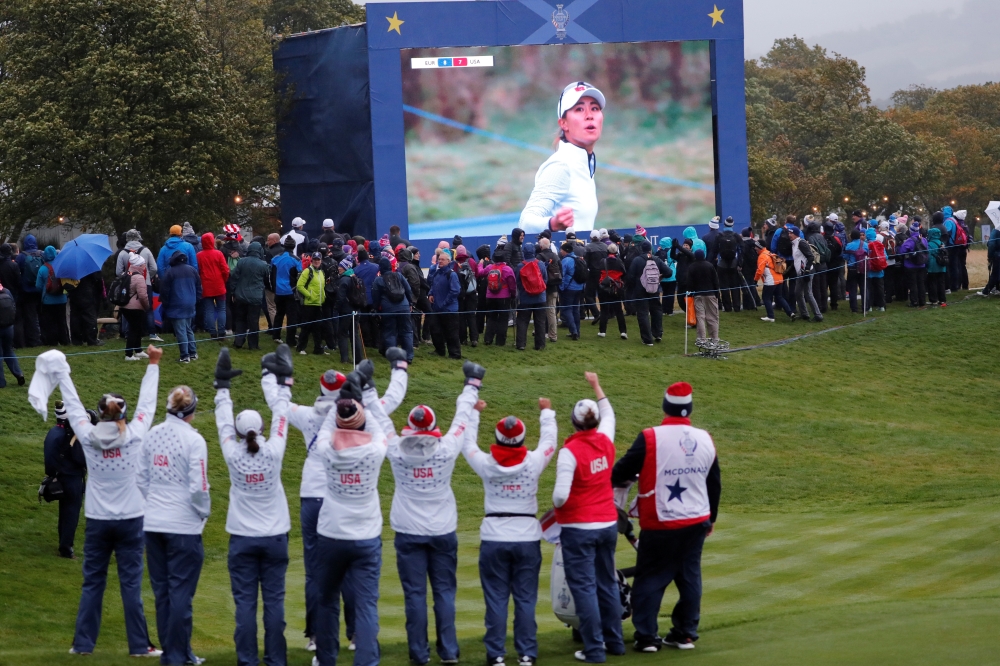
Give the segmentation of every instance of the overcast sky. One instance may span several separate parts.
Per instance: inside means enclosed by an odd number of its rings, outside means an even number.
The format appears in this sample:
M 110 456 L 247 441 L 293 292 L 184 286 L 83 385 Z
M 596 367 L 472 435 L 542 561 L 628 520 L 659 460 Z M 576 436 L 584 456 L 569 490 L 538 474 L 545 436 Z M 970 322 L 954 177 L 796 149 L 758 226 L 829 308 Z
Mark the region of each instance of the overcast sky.
M 865 68 L 874 101 L 884 103 L 895 90 L 918 84 L 942 88 L 958 85 L 1000 80 L 1000 0 L 743 0 L 745 13 L 745 51 L 747 59 L 764 55 L 777 38 L 795 35 L 856 60 Z M 739 0 L 716 0 L 723 10 L 727 2 Z M 691 0 L 664 0 L 684 3 Z

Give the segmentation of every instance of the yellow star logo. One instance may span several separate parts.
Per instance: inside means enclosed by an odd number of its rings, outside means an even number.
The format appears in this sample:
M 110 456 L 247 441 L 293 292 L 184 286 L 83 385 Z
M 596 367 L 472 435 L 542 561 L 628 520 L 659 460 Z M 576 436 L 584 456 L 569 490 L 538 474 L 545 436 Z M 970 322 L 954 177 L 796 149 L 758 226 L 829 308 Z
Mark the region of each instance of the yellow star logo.
M 399 19 L 396 11 L 392 17 L 386 17 L 386 19 L 389 23 L 389 27 L 387 32 L 395 31 L 401 36 L 400 27 L 405 21 Z
M 708 15 L 712 20 L 712 25 L 713 29 L 718 23 L 724 23 L 722 16 L 725 9 L 720 10 L 716 5 L 713 5 L 714 11 Z

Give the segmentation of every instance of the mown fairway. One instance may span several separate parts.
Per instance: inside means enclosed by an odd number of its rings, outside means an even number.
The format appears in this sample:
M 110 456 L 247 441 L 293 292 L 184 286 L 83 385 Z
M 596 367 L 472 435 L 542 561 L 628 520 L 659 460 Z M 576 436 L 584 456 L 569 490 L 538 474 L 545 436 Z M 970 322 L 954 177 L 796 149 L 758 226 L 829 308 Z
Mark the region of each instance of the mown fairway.
M 489 402 L 481 430 L 481 446 L 491 442 L 493 423 L 510 412 L 525 418 L 532 446 L 537 434 L 537 396 L 551 397 L 560 423 L 560 440 L 570 433 L 569 411 L 574 401 L 589 394 L 582 371 L 596 370 L 618 414 L 617 448 L 623 452 L 642 428 L 659 422 L 662 391 L 671 381 L 688 380 L 695 388 L 694 423 L 713 432 L 724 473 L 721 519 L 705 547 L 702 634 L 697 650 L 610 658 L 610 663 L 688 662 L 712 664 L 995 663 L 1000 645 L 1000 451 L 997 446 L 995 397 L 1000 389 L 993 353 L 1000 316 L 1000 300 L 968 299 L 953 293 L 948 309 L 911 310 L 896 302 L 872 321 L 780 346 L 738 353 L 718 362 L 683 356 L 683 318 L 666 318 L 664 342 L 653 349 L 641 346 L 634 318 L 628 319 L 630 341 L 619 341 L 614 324 L 602 341 L 587 321 L 581 342 L 564 336 L 542 353 L 481 347 L 464 351 L 488 369 L 482 397 Z M 8 387 L 0 397 L 0 664 L 68 663 L 79 589 L 81 562 L 56 558 L 56 505 L 38 505 L 35 493 L 43 475 L 41 442 L 48 426 L 28 406 L 25 388 Z M 214 511 L 205 533 L 206 563 L 195 604 L 194 648 L 213 665 L 233 663 L 233 609 L 226 566 L 225 517 L 229 484 L 211 413 L 211 374 L 218 345 L 202 343 L 199 362 L 181 366 L 174 347 L 164 357 L 158 419 L 162 419 L 166 389 L 188 382 L 201 396 L 202 411 L 194 422 L 209 443 Z M 460 512 L 459 630 L 463 663 L 482 663 L 482 601 L 477 572 L 478 525 L 483 512 L 481 483 L 461 460 L 453 479 Z M 304 450 L 301 434 L 291 435 L 283 477 L 294 515 L 286 610 L 290 665 L 303 666 L 312 658 L 303 648 L 304 600 L 297 495 Z M 423 345 L 412 368 L 409 396 L 394 418 L 398 427 L 417 401 L 434 406 L 441 424 L 449 422 L 461 384 L 460 364 L 435 358 Z M 381 601 L 383 663 L 406 664 L 403 607 L 388 522 L 393 483 L 386 464 L 381 488 L 386 523 Z M 122 363 L 120 353 L 73 357 L 74 380 L 88 406 L 105 390 L 119 390 L 134 402 L 143 365 Z M 822 323 L 759 322 L 762 312 L 722 316 L 722 337 L 737 346 L 760 343 L 861 321 L 843 308 Z M 550 612 L 547 582 L 551 551 L 546 545 L 538 612 L 542 664 L 572 664 L 573 642 Z M 92 663 L 128 664 L 117 581 L 112 571 L 106 592 L 103 630 Z M 233 383 L 238 408 L 257 408 L 269 419 L 257 382 L 258 354 L 234 351 L 234 363 L 248 371 Z M 318 375 L 334 357 L 297 357 L 295 399 L 306 404 L 318 395 Z M 542 478 L 541 505 L 549 504 L 555 465 Z M 668 629 L 673 588 L 663 609 L 662 630 Z M 634 559 L 623 539 L 619 564 L 630 565 Z M 380 358 L 376 378 L 383 389 L 389 372 Z M 146 587 L 146 614 L 154 627 L 152 595 Z M 76 550 L 82 553 L 82 520 Z

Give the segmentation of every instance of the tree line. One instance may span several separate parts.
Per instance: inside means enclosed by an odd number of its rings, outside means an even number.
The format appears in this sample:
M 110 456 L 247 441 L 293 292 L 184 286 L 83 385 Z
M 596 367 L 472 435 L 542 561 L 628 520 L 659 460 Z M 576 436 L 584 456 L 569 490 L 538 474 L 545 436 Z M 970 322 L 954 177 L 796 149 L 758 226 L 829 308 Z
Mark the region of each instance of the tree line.
M 197 228 L 213 228 L 238 216 L 260 216 L 266 205 L 278 204 L 276 124 L 291 100 L 279 95 L 271 54 L 283 35 L 364 21 L 364 8 L 346 0 L 64 0 L 8 0 L 0 5 L 0 239 L 17 237 L 26 226 L 45 227 L 67 218 L 90 230 L 120 234 L 133 227 L 157 239 L 173 224 L 186 219 Z M 859 63 L 792 38 L 779 40 L 765 57 L 745 63 L 751 202 L 755 222 L 777 214 L 859 208 L 916 213 L 934 210 L 953 200 L 977 215 L 1000 191 L 1000 83 L 941 90 L 917 87 L 895 93 L 887 111 L 874 107 Z

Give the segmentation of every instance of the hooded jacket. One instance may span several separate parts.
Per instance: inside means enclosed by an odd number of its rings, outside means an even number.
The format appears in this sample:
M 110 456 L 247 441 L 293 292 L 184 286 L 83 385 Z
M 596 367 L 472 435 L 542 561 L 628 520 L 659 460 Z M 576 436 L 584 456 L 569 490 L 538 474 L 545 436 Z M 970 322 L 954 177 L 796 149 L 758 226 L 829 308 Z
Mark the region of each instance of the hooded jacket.
M 510 241 L 507 246 L 508 256 L 508 264 L 514 267 L 524 260 L 523 251 L 523 244 L 525 233 L 521 228 L 515 227 L 512 231 Z
M 300 262 L 291 251 L 286 251 L 272 259 L 270 281 L 274 288 L 274 292 L 276 296 L 289 296 L 293 294 L 294 286 L 297 281 L 300 270 Z
M 481 541 L 524 542 L 539 541 L 542 536 L 541 524 L 534 516 L 538 511 L 538 479 L 550 462 L 557 449 L 557 425 L 554 410 L 542 409 L 539 417 L 540 435 L 536 449 L 527 452 L 523 462 L 508 466 L 501 465 L 492 454 L 481 451 L 477 444 L 480 416 L 478 411 L 472 410 L 462 452 L 469 465 L 483 481 L 485 514 L 480 530 Z M 505 516 L 495 514 L 515 514 Z
M 198 266 L 195 249 L 191 244 L 176 236 L 170 236 L 161 249 L 156 259 L 158 273 L 162 279 L 171 265 L 170 260 L 175 252 L 180 251 L 187 257 L 187 264 L 197 270 Z
M 929 257 L 927 267 L 929 273 L 943 273 L 947 271 L 947 264 L 940 264 L 935 257 L 936 250 L 944 245 L 941 232 L 938 228 L 931 228 L 928 233 L 928 245 Z
M 22 250 L 15 258 L 21 277 L 21 291 L 28 293 L 39 293 L 36 283 L 37 274 L 29 274 L 26 265 L 29 256 L 41 259 L 43 254 L 38 250 L 36 238 L 31 234 L 27 234 L 22 243 Z
M 494 269 L 500 270 L 501 274 L 501 290 L 495 293 L 486 288 L 486 299 L 496 299 L 511 298 L 516 292 L 517 287 L 516 280 L 513 270 L 506 262 L 497 260 L 498 256 L 494 254 L 494 263 L 480 262 L 477 271 L 477 278 L 487 279 L 489 272 Z
M 676 261 L 673 259 L 671 250 L 673 243 L 672 237 L 666 236 L 659 240 L 657 250 L 654 255 L 659 257 L 671 272 L 670 276 L 661 278 L 661 282 L 676 282 L 677 278 Z
M 215 248 L 215 236 L 211 233 L 204 233 L 202 237 L 202 250 L 197 253 L 197 266 L 202 282 L 202 292 L 203 298 L 214 298 L 226 295 L 226 286 L 230 276 L 230 268 L 224 254 Z
M 201 281 L 197 269 L 189 265 L 186 253 L 178 250 L 170 259 L 170 268 L 162 275 L 160 287 L 160 300 L 162 307 L 163 316 L 169 319 L 186 319 L 195 317 L 197 303 L 202 298 Z
M 229 389 L 218 389 L 215 398 L 215 415 L 220 447 L 229 470 L 230 481 L 229 502 L 226 525 L 226 533 L 249 537 L 267 537 L 287 534 L 292 529 L 287 498 L 281 479 L 282 466 L 288 437 L 287 409 L 291 392 L 289 388 L 283 386 L 278 389 L 284 399 L 277 402 L 277 408 L 272 410 L 270 436 L 266 438 L 258 431 L 256 439 L 259 449 L 256 453 L 249 453 L 245 442 L 239 439 L 235 427 L 232 401 Z
M 259 242 L 252 242 L 249 246 L 246 256 L 240 259 L 232 275 L 232 280 L 234 287 L 234 299 L 245 304 L 260 304 L 264 296 L 265 285 L 269 275 L 269 268 L 264 258 L 264 251 Z
M 138 483 L 138 475 L 144 438 L 147 434 L 155 416 L 160 365 L 150 364 L 146 369 L 140 388 L 138 399 L 134 406 L 127 405 L 133 416 L 122 433 L 115 422 L 103 421 L 94 426 L 71 380 L 68 365 L 57 373 L 61 393 L 67 412 L 67 421 L 83 449 L 87 464 L 88 479 L 85 495 L 85 515 L 88 519 L 103 520 L 127 520 L 144 515 L 144 501 Z
M 354 270 L 356 275 L 360 278 L 364 284 L 366 293 L 366 298 L 368 305 L 373 305 L 371 290 L 375 280 L 379 273 L 378 266 L 369 260 L 363 260 L 358 263 Z
M 138 252 L 146 263 L 145 278 L 147 286 L 151 286 L 158 273 L 158 268 L 155 257 L 149 248 L 145 247 L 140 240 L 128 240 L 125 245 L 123 251 L 119 252 L 116 261 L 115 275 L 119 276 L 129 269 L 129 254 Z
M 389 523 L 394 531 L 411 535 L 434 536 L 448 534 L 457 530 L 457 508 L 451 485 L 451 479 L 457 457 L 461 453 L 473 409 L 479 397 L 478 388 L 467 384 L 457 399 L 455 416 L 447 433 L 442 436 L 439 431 L 427 432 L 413 432 L 405 428 L 400 436 L 396 436 L 394 427 L 383 410 L 377 410 L 381 428 L 390 434 L 387 455 L 396 481 Z
M 61 288 L 61 284 L 57 278 L 54 278 L 61 289 L 58 294 L 51 294 L 46 290 L 46 286 L 49 276 L 49 270 L 48 266 L 55 260 L 58 254 L 57 250 L 52 246 L 47 246 L 43 253 L 44 264 L 39 268 L 36 279 L 35 287 L 42 295 L 42 305 L 54 305 L 65 304 L 67 301 L 65 290 Z
M 324 500 L 318 517 L 317 532 L 327 538 L 345 540 L 365 540 L 380 537 L 384 528 L 378 486 L 380 469 L 387 452 L 386 436 L 375 413 L 384 411 L 374 390 L 365 390 L 363 398 L 366 419 L 363 430 L 339 430 L 336 425 L 337 409 L 329 409 L 316 437 L 314 446 L 325 470 L 326 487 Z
M 533 244 L 526 244 L 524 248 L 523 257 L 523 261 L 515 268 L 515 275 L 517 294 L 519 303 L 523 305 L 532 305 L 545 304 L 547 299 L 547 288 L 539 294 L 535 295 L 528 294 L 525 290 L 521 278 L 521 271 L 528 261 L 536 261 L 536 253 Z M 546 264 L 538 259 L 537 263 L 540 270 L 543 283 L 547 285 L 548 276 Z
M 865 234 L 865 238 L 869 246 L 869 252 L 873 253 L 870 246 L 873 243 L 878 243 L 875 230 L 869 227 Z M 883 278 L 885 274 L 883 270 L 876 271 L 871 269 L 871 264 L 869 264 L 868 278 Z M 883 251 L 884 253 L 884 246 Z

